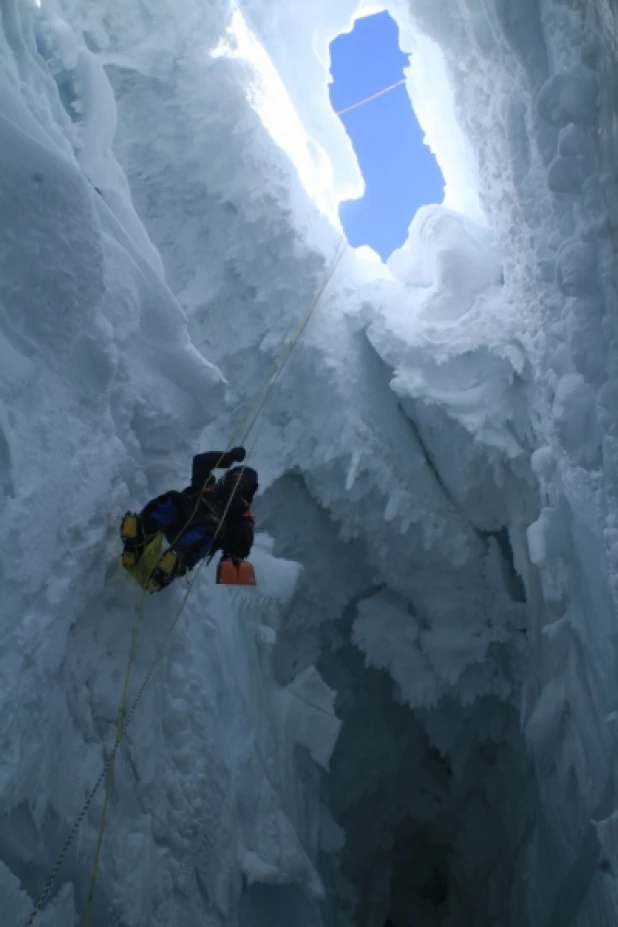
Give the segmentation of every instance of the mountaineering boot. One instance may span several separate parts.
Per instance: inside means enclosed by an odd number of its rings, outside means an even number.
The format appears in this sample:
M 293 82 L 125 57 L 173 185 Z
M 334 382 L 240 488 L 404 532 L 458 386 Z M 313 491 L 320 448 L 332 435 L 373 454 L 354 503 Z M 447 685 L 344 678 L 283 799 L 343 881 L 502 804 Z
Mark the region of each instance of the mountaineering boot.
M 121 555 L 121 563 L 123 567 L 127 568 L 136 566 L 138 560 L 138 556 L 134 551 L 128 550 L 124 550 Z
M 180 555 L 170 547 L 160 558 L 151 574 L 146 587 L 148 592 L 157 592 L 170 585 L 172 581 L 178 577 L 184 576 L 189 572 L 189 568 L 183 562 Z
M 137 564 L 144 551 L 146 545 L 152 536 L 147 536 L 143 528 L 140 516 L 138 514 L 127 512 L 122 519 L 120 527 L 120 534 L 123 545 L 123 552 L 121 556 L 121 562 L 124 567 L 131 567 Z
M 120 532 L 123 542 L 129 542 L 138 540 L 142 532 L 139 516 L 135 513 L 127 512 L 123 517 L 120 527 Z

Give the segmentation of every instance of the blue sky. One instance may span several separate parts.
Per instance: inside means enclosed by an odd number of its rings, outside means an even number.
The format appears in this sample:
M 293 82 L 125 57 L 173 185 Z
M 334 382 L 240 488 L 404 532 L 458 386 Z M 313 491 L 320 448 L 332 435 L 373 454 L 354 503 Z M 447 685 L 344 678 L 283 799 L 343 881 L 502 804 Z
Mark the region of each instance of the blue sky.
M 384 260 L 405 241 L 409 224 L 419 206 L 428 203 L 441 203 L 443 199 L 443 179 L 432 153 L 423 143 L 423 135 L 403 85 L 372 101 L 340 117 L 353 144 L 366 185 L 365 196 L 360 200 L 342 202 L 340 209 L 342 225 L 352 246 L 370 245 Z M 409 58 L 400 51 L 397 26 L 388 13 L 380 13 L 357 21 L 353 32 L 334 39 L 330 46 L 332 83 L 329 91 L 333 108 L 338 111 L 401 79 Z

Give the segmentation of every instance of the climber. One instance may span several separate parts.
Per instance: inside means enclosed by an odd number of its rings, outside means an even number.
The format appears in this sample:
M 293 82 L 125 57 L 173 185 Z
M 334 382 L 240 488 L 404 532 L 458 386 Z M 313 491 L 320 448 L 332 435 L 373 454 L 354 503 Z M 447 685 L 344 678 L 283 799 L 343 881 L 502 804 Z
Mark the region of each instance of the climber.
M 258 477 L 255 470 L 245 465 L 228 469 L 235 463 L 242 463 L 246 456 L 245 448 L 237 447 L 225 453 L 213 451 L 195 455 L 193 459 L 191 484 L 181 491 L 171 490 L 151 500 L 139 514 L 127 512 L 122 520 L 120 532 L 123 543 L 122 565 L 140 581 L 138 574 L 140 562 L 149 548 L 160 554 L 163 536 L 170 545 L 142 578 L 147 591 L 153 592 L 165 588 L 177 577 L 186 575 L 203 558 L 221 551 L 222 556 L 217 575 L 217 582 L 245 584 L 255 584 L 254 568 L 245 561 L 251 550 L 254 534 L 254 520 L 250 507 L 258 487 Z M 218 481 L 213 472 L 217 467 L 229 471 Z

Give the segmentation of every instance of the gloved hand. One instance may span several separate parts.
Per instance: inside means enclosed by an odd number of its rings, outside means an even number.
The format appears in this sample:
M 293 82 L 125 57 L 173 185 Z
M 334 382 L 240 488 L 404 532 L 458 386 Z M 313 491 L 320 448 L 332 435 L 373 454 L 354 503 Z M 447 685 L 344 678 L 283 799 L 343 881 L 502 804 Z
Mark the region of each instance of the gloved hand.
M 229 455 L 231 459 L 235 462 L 241 463 L 245 460 L 246 456 L 246 451 L 244 447 L 239 446 L 233 448 L 229 451 Z

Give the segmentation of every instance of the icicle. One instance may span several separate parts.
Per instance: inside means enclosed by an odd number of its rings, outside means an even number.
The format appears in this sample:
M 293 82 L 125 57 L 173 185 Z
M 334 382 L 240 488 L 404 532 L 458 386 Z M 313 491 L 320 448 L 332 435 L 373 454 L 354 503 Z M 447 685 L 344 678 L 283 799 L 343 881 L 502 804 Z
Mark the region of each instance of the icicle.
M 399 509 L 400 492 L 397 488 L 389 496 L 385 510 L 384 517 L 384 521 L 390 521 L 394 519 Z
M 362 453 L 360 449 L 357 449 L 353 452 L 350 466 L 347 477 L 345 486 L 346 492 L 350 492 L 356 480 L 359 465 Z

